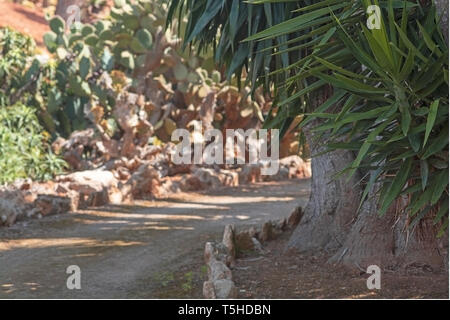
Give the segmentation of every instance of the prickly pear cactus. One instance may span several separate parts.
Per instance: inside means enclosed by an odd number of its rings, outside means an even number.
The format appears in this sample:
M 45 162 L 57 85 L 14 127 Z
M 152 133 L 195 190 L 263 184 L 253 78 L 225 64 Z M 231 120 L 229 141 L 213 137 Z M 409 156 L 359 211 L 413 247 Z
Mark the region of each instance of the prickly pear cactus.
M 112 137 L 121 130 L 114 112 L 116 102 L 128 92 L 139 94 L 139 102 L 136 111 L 142 119 L 150 123 L 159 140 L 168 141 L 173 130 L 178 127 L 189 127 L 193 120 L 204 122 L 205 126 L 218 128 L 255 125 L 261 123 L 263 110 L 267 110 L 266 99 L 260 99 L 256 102 L 249 98 L 250 89 L 245 87 L 238 89 L 237 81 L 226 82 L 223 74 L 215 69 L 212 51 L 199 55 L 193 54 L 197 50 L 183 50 L 177 37 L 178 26 L 183 29 L 189 21 L 173 21 L 170 28 L 166 29 L 167 4 L 160 0 L 115 0 L 108 16 L 93 23 L 75 23 L 68 27 L 63 19 L 57 16 L 49 20 L 50 31 L 45 34 L 44 43 L 53 57 L 48 63 L 35 59 L 27 72 L 27 78 L 35 80 L 34 92 L 30 96 L 37 108 L 41 122 L 51 134 L 67 136 L 72 132 L 93 125 L 102 132 Z

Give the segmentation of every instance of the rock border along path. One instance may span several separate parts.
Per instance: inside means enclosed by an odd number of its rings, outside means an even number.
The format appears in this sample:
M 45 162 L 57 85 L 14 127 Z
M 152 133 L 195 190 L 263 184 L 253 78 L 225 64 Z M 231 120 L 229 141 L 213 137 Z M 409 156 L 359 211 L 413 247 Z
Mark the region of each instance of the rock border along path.
M 162 287 L 161 281 L 156 280 L 164 273 L 176 273 L 192 266 L 200 266 L 206 241 L 222 240 L 223 227 L 233 224 L 246 229 L 258 229 L 265 221 L 285 218 L 296 206 L 305 206 L 309 197 L 309 179 L 294 179 L 279 182 L 265 182 L 235 187 L 228 187 L 196 193 L 176 193 L 164 200 L 144 201 L 79 210 L 69 214 L 64 214 L 17 222 L 13 227 L 0 227 L 0 298 L 156 298 Z M 69 265 L 78 265 L 81 270 L 81 290 L 68 290 L 66 286 L 68 275 L 65 271 Z
M 204 257 L 208 270 L 208 280 L 203 283 L 203 296 L 208 299 L 234 299 L 238 297 L 238 290 L 232 278 L 232 270 L 235 265 L 235 261 L 241 252 L 252 250 L 257 251 L 263 255 L 264 251 L 261 242 L 266 242 L 275 239 L 283 232 L 293 228 L 300 222 L 303 215 L 303 210 L 301 206 L 297 206 L 291 213 L 288 218 L 283 218 L 276 221 L 265 221 L 258 230 L 253 226 L 237 233 L 235 225 L 231 224 L 225 226 L 222 243 L 207 242 L 205 245 Z

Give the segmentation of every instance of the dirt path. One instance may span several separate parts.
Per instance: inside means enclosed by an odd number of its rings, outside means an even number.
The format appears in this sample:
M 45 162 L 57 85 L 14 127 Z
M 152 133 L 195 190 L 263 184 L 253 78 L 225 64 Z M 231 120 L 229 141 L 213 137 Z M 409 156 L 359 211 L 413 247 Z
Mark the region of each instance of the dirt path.
M 0 0 L 0 27 L 4 27 L 8 26 L 14 28 L 14 29 L 32 36 L 35 40 L 38 47 L 44 49 L 43 38 L 44 33 L 50 30 L 41 8 L 37 7 L 33 8 L 29 8 L 19 4 L 8 2 L 4 0 Z
M 189 269 L 190 265 L 201 266 L 204 243 L 221 236 L 224 225 L 231 223 L 248 225 L 289 215 L 290 211 L 297 205 L 305 205 L 308 198 L 309 180 L 292 180 L 287 182 L 267 183 L 223 189 L 201 194 L 178 194 L 164 201 L 139 201 L 131 205 L 109 206 L 19 223 L 13 227 L 0 229 L 0 298 L 145 298 L 160 297 L 161 288 L 167 283 L 172 281 L 179 270 L 184 270 L 186 279 L 181 285 L 187 292 L 192 288 L 193 274 Z M 81 290 L 67 290 L 66 285 L 68 265 L 78 265 L 81 269 Z M 199 270 L 195 270 L 196 278 L 202 277 Z

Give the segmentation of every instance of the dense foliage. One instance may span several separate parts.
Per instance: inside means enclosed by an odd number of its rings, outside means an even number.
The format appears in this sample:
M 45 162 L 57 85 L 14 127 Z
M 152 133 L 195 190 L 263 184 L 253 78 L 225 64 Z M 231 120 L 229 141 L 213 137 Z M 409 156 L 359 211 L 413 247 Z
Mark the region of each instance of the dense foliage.
M 8 28 L 0 29 L 0 184 L 11 182 L 18 178 L 28 178 L 43 180 L 51 178 L 54 174 L 61 173 L 66 163 L 51 152 L 48 142 L 50 137 L 45 132 L 40 124 L 36 115 L 36 110 L 16 101 L 20 100 L 25 101 L 29 100 L 30 95 L 26 92 L 26 80 L 27 76 L 26 67 L 35 49 L 34 41 L 29 37 Z
M 10 99 L 18 94 L 18 90 L 23 86 L 23 72 L 24 68 L 27 64 L 27 59 L 33 54 L 35 47 L 34 41 L 31 38 L 13 30 L 8 28 L 0 29 L 0 107 L 8 105 L 10 103 Z
M 402 209 L 411 216 L 411 227 L 430 213 L 437 223 L 442 223 L 442 232 L 448 226 L 448 46 L 442 35 L 434 5 L 427 1 L 377 1 L 361 0 L 285 1 L 257 0 L 246 3 L 236 0 L 172 0 L 168 22 L 172 15 L 188 13 L 191 23 L 185 30 L 185 45 L 192 43 L 201 45 L 213 41 L 216 45 L 216 59 L 223 62 L 230 72 L 239 75 L 244 67 L 248 68 L 254 85 L 274 84 L 276 97 L 275 113 L 266 116 L 266 126 L 285 128 L 299 115 L 308 115 L 300 125 L 315 124 L 315 136 L 318 141 L 328 141 L 328 151 L 339 149 L 353 150 L 357 157 L 344 171 L 336 174 L 362 172 L 365 186 L 361 201 L 367 198 L 370 189 L 380 186 L 376 191 L 379 197 L 379 214 L 384 214 L 400 195 L 409 196 L 408 206 Z M 381 7 L 380 28 L 369 29 L 366 20 L 372 18 L 366 13 L 369 4 Z
M 20 104 L 17 104 L 9 107 L 0 107 L 0 184 L 11 182 L 18 178 L 28 178 L 40 180 L 50 179 L 55 174 L 61 173 L 64 168 L 65 162 L 54 155 L 48 147 L 46 141 L 50 138 L 43 131 L 33 109 Z
M 144 0 L 116 0 L 109 14 L 91 23 L 75 23 L 69 27 L 59 16 L 49 19 L 50 31 L 44 35 L 44 42 L 51 55 L 35 55 L 35 46 L 31 39 L 9 29 L 1 29 L 0 45 L 2 49 L 0 57 L 6 76 L 0 83 L 0 96 L 4 97 L 1 106 L 5 107 L 20 102 L 34 109 L 40 123 L 53 140 L 59 136 L 67 138 L 75 131 L 90 127 L 95 129 L 97 139 L 114 140 L 114 144 L 124 147 L 122 142 L 143 144 L 170 141 L 170 135 L 175 128 L 192 126 L 192 121 L 205 120 L 203 125 L 211 125 L 220 128 L 232 125 L 249 126 L 259 124 L 262 118 L 262 107 L 271 104 L 260 93 L 258 103 L 249 98 L 249 87 L 244 87 L 239 90 L 234 83 L 227 83 L 222 80 L 223 76 L 215 67 L 213 59 L 208 57 L 202 58 L 180 49 L 175 26 L 186 27 L 186 22 L 183 17 L 180 24 L 173 20 L 174 27 L 169 31 L 164 28 L 168 9 L 164 1 Z M 126 101 L 129 92 L 140 97 L 131 107 L 116 107 L 118 101 Z M 199 112 L 208 93 L 215 97 L 210 103 L 213 110 Z M 83 157 L 90 157 L 98 153 L 89 150 Z M 123 112 L 128 108 L 130 112 Z

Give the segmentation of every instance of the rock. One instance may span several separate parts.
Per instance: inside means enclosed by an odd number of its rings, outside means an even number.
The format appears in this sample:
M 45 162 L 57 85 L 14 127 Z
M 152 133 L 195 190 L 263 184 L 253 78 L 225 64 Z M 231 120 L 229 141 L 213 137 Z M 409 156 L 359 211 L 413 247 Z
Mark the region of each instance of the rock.
M 257 237 L 258 233 L 255 227 L 253 226 L 249 228 L 248 231 L 249 235 L 252 237 Z
M 284 158 L 279 161 L 280 167 L 283 167 L 288 169 L 289 174 L 289 178 L 307 178 L 311 177 L 311 167 L 310 162 L 307 162 L 297 155 L 293 155 Z
M 139 158 L 143 160 L 150 160 L 156 155 L 162 152 L 163 151 L 161 147 L 160 146 L 150 145 L 145 145 L 144 147 L 140 148 L 139 147 L 140 155 L 139 153 Z
M 67 142 L 68 141 L 61 137 L 58 137 L 51 145 L 52 151 L 56 154 L 61 154 L 62 150 L 62 149 Z
M 111 187 L 107 189 L 107 199 L 108 203 L 115 204 L 120 204 L 124 202 L 124 196 L 118 186 L 111 186 Z
M 84 194 L 89 194 L 95 192 L 99 192 L 106 188 L 109 188 L 110 186 L 117 185 L 117 181 L 114 176 L 112 172 L 108 171 L 100 170 L 87 170 L 83 171 L 75 172 L 71 174 L 57 177 L 56 180 L 58 182 L 69 182 L 69 188 Z
M 85 208 L 89 206 L 101 206 L 109 203 L 109 196 L 108 191 L 117 188 L 117 181 L 112 172 L 103 170 L 85 170 L 87 171 L 82 171 L 63 176 L 57 177 L 56 181 L 60 182 L 67 183 L 70 190 L 78 191 L 79 195 L 79 208 Z
M 202 190 L 204 187 L 202 183 L 199 178 L 196 177 L 191 174 L 187 174 L 183 175 L 180 181 L 180 189 L 183 191 L 193 191 Z
M 238 173 L 228 170 L 216 170 L 209 168 L 197 168 L 192 169 L 193 174 L 185 174 L 182 178 L 180 182 L 180 186 L 181 190 L 186 191 L 193 191 L 217 188 L 223 186 L 238 186 L 239 182 Z M 169 173 L 174 172 L 173 169 L 169 169 Z M 187 167 L 183 167 L 183 168 L 187 170 Z
M 227 265 L 227 267 L 228 267 L 232 266 L 232 262 L 234 262 L 231 256 L 229 256 L 228 249 L 223 243 L 216 243 L 208 242 L 205 246 L 204 259 L 205 257 L 205 263 L 209 265 L 210 261 L 215 260 L 221 261 Z
M 84 209 L 88 207 L 96 207 L 105 205 L 109 203 L 109 199 L 107 190 L 100 190 L 102 191 L 87 193 L 80 193 L 80 198 L 78 207 L 81 209 Z
M 30 190 L 33 183 L 31 179 L 27 178 L 28 179 L 18 179 L 11 184 L 11 186 L 14 188 L 12 189 L 17 189 L 22 191 L 26 190 Z
M 253 243 L 254 247 L 254 249 L 260 253 L 264 253 L 264 251 L 260 242 L 254 237 L 251 238 L 251 239 Z
M 58 214 L 76 210 L 78 206 L 78 202 L 76 198 L 72 198 L 68 196 L 48 195 L 44 194 L 42 195 L 38 195 L 34 205 L 39 209 L 39 211 L 42 216 Z
M 119 141 L 112 139 L 108 137 L 108 139 L 101 140 L 95 141 L 94 145 L 98 154 L 98 156 L 102 157 L 104 159 L 101 159 L 102 162 L 119 157 L 120 154 L 119 149 L 120 151 Z
M 238 173 L 230 170 L 220 170 L 219 176 L 219 180 L 220 180 L 222 185 L 225 186 L 227 186 L 234 187 L 239 185 L 239 177 Z
M 260 236 L 259 234 L 259 239 L 263 242 L 267 241 L 272 240 L 274 236 L 271 222 L 265 222 L 262 227 L 262 230 Z
M 238 294 L 238 292 L 233 281 L 226 279 L 222 279 L 213 282 L 215 295 L 217 299 L 233 299 L 237 298 Z
M 218 261 L 214 259 L 212 259 L 208 265 L 208 276 L 209 280 L 214 281 L 222 279 L 227 279 L 231 280 L 232 279 L 232 275 L 231 271 L 222 261 Z
M 209 299 L 216 299 L 216 296 L 214 288 L 214 283 L 211 281 L 205 281 L 203 285 L 203 294 L 204 298 Z
M 66 194 L 70 192 L 71 190 L 69 188 L 67 183 L 59 183 L 56 185 L 55 192 L 57 192 L 59 194 Z
M 70 136 L 66 142 L 66 143 L 62 145 L 62 147 L 67 149 L 68 150 L 72 148 L 77 145 L 79 145 L 88 146 L 93 139 L 95 133 L 93 128 L 87 128 L 89 129 L 78 131 L 74 131 Z
M 15 190 L 11 191 L 9 190 L 1 191 L 0 189 L 0 220 L 2 225 L 11 226 L 15 222 L 18 217 L 25 214 L 27 210 L 26 204 L 22 194 L 19 190 Z
M 0 224 L 11 225 L 17 220 L 24 218 L 30 218 L 67 212 L 77 210 L 79 202 L 79 193 L 68 188 L 68 182 L 56 183 L 51 181 L 45 182 L 34 182 L 30 181 L 18 181 L 4 188 L 0 188 Z
M 157 184 L 156 183 L 152 189 L 153 194 L 152 195 L 157 198 L 166 198 L 171 194 L 176 193 L 181 191 L 180 183 L 177 178 L 171 177 L 164 177 Z
M 264 181 L 280 181 L 295 178 L 311 178 L 311 169 L 310 162 L 306 162 L 301 159 L 298 155 L 292 155 L 294 156 L 289 156 L 279 160 L 278 165 L 279 165 L 279 169 L 277 173 L 273 175 L 267 175 L 263 176 Z M 268 161 L 265 166 L 269 165 Z
M 223 253 L 229 250 L 223 243 L 217 244 L 208 241 L 205 245 L 204 258 L 208 268 L 208 281 L 205 281 L 203 285 L 203 296 L 208 299 L 223 298 L 230 298 L 237 297 L 237 290 L 232 280 L 232 273 L 224 260 L 230 257 L 227 253 Z M 228 240 L 230 235 L 233 236 L 234 232 L 234 227 L 229 224 L 226 228 L 226 243 Z
M 287 225 L 292 228 L 299 224 L 303 215 L 303 211 L 302 207 L 299 206 L 295 208 L 290 215 L 287 222 Z
M 287 225 L 287 219 L 285 218 L 278 220 L 275 224 L 274 226 L 276 230 L 283 231 L 286 229 Z
M 229 256 L 234 260 L 236 256 L 235 240 L 234 235 L 235 237 L 235 229 L 234 225 L 226 225 L 224 231 L 222 243 L 224 244 L 228 251 Z
M 171 165 L 168 169 L 168 174 L 169 176 L 173 176 L 179 174 L 186 174 L 191 173 L 193 166 L 192 164 L 181 164 L 179 165 Z
M 116 169 L 117 176 L 115 177 L 120 180 L 128 180 L 131 176 L 129 169 L 125 167 L 120 167 Z
M 265 175 L 264 178 L 265 181 L 281 181 L 288 180 L 289 178 L 289 169 L 285 167 L 281 167 L 280 165 L 278 172 L 272 175 Z
M 216 250 L 213 243 L 212 242 L 208 242 L 205 244 L 204 257 L 205 263 L 208 265 L 211 261 L 211 259 L 214 259 Z
M 219 173 L 212 169 L 202 168 L 195 168 L 193 171 L 194 177 L 198 178 L 201 184 L 203 189 L 210 188 L 216 188 L 221 186 L 222 184 L 221 180 L 219 177 Z
M 130 172 L 134 172 L 136 169 L 140 168 L 143 163 L 139 158 L 135 157 L 134 158 L 127 160 L 129 159 L 125 159 L 124 162 L 124 163 L 126 167 Z M 147 162 L 146 163 L 147 165 Z
M 160 183 L 160 177 L 158 171 L 151 166 L 151 165 L 147 163 L 143 163 L 132 175 L 130 179 L 126 183 L 131 186 L 132 193 L 135 198 L 144 195 L 152 195 L 156 194 L 156 190 Z
M 239 172 L 239 183 L 243 184 L 248 183 L 252 183 L 259 182 L 263 180 L 261 174 L 261 165 L 259 164 L 247 164 L 243 165 Z
M 118 187 L 122 195 L 122 203 L 130 202 L 134 200 L 132 192 L 132 187 L 130 184 L 119 182 Z
M 235 241 L 236 251 L 239 253 L 245 251 L 250 251 L 255 249 L 253 240 L 251 235 L 249 231 L 244 231 L 237 233 L 235 237 Z
M 95 143 L 96 139 L 94 139 L 95 134 L 94 129 L 90 128 L 85 130 L 80 131 L 76 131 L 72 133 L 67 141 L 57 140 L 55 145 L 53 146 L 55 150 L 59 150 L 63 154 L 63 158 L 70 166 L 76 170 L 81 170 L 90 167 L 89 163 L 83 160 L 82 157 L 85 148 Z

